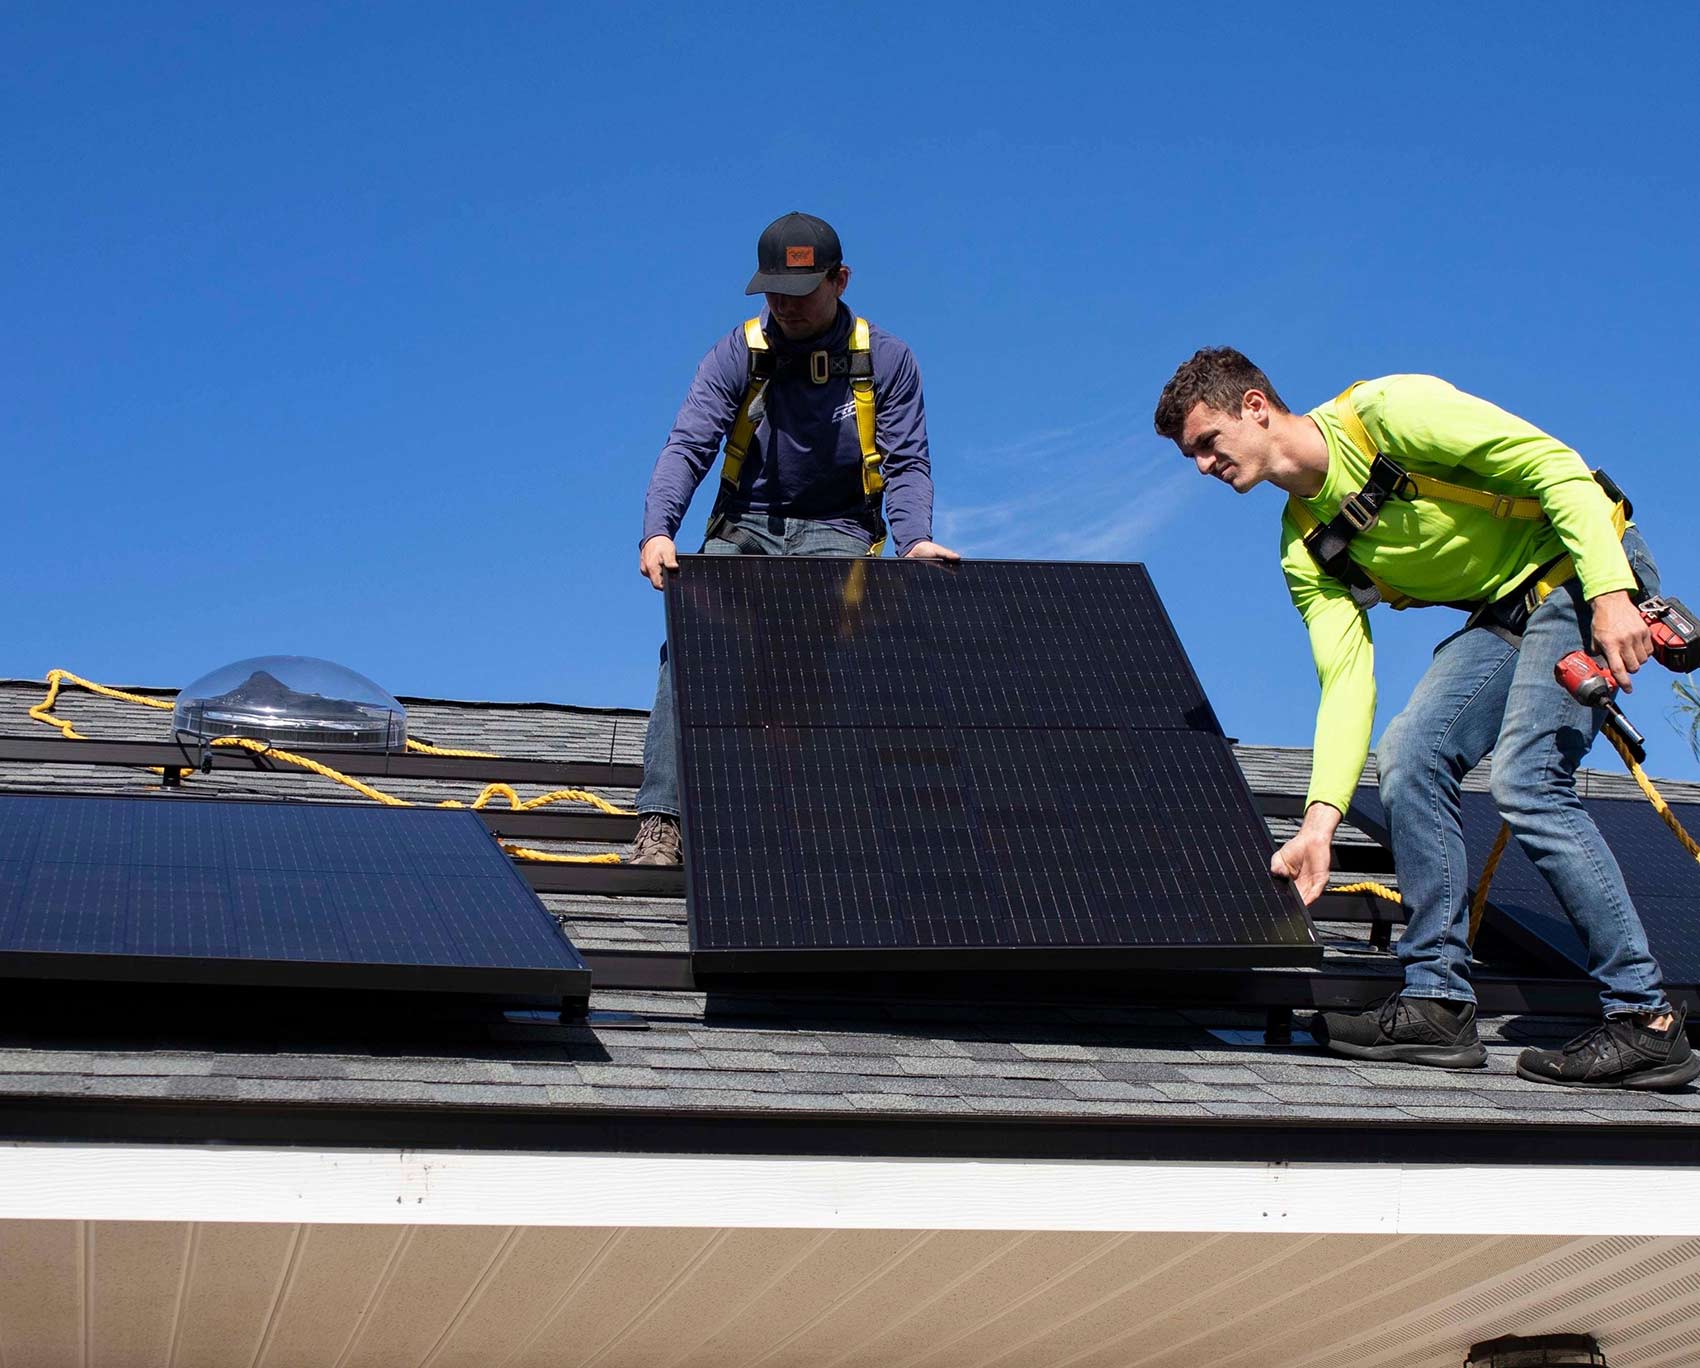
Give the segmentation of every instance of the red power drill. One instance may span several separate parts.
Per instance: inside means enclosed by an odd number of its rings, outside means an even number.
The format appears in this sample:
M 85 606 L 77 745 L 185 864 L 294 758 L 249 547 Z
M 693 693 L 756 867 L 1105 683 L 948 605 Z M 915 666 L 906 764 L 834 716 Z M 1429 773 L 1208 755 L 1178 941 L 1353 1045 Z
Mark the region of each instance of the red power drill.
M 1645 760 L 1645 740 L 1617 705 L 1618 682 L 1602 659 L 1579 649 L 1562 658 L 1555 667 L 1555 677 L 1578 702 L 1605 709 L 1607 722 L 1628 745 L 1639 764 Z M 1654 658 L 1675 672 L 1686 673 L 1700 665 L 1700 628 L 1693 614 L 1677 600 L 1654 595 L 1637 606 L 1652 635 Z
M 1554 674 L 1559 683 L 1581 704 L 1602 708 L 1606 714 L 1606 725 L 1611 728 L 1624 740 L 1640 764 L 1646 760 L 1645 739 L 1627 718 L 1617 704 L 1618 683 L 1611 672 L 1600 659 L 1581 649 L 1567 654 L 1555 665 Z

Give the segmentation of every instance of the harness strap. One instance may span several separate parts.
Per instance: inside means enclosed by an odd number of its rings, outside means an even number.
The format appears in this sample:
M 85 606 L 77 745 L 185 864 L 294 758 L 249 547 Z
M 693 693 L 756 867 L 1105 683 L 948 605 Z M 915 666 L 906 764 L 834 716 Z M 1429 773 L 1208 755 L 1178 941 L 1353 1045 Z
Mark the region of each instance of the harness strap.
M 759 317 L 747 320 L 743 327 L 750 358 L 748 383 L 726 443 L 721 474 L 721 497 L 737 492 L 744 460 L 753 437 L 756 424 L 752 411 L 764 392 L 769 378 L 759 372 L 758 358 L 769 355 L 768 343 Z
M 805 373 L 812 384 L 827 384 L 832 378 L 849 377 L 853 379 L 872 377 L 871 353 L 867 351 L 855 352 L 849 350 L 834 352 L 824 349 L 780 355 L 769 350 L 752 351 L 750 359 L 750 373 L 758 378 L 770 379 Z
M 1472 506 L 1487 511 L 1498 519 L 1543 520 L 1546 515 L 1538 499 L 1532 497 L 1503 495 L 1441 480 L 1431 476 L 1407 473 L 1408 491 L 1403 497 L 1424 497 Z M 1334 399 L 1336 415 L 1356 448 L 1373 462 L 1378 456 L 1377 449 L 1350 398 L 1357 387 L 1356 383 Z
M 856 317 L 849 344 L 849 354 L 852 359 L 866 358 L 866 365 L 851 370 L 851 387 L 861 455 L 861 471 L 864 496 L 873 508 L 880 529 L 869 550 L 869 555 L 877 557 L 882 553 L 888 536 L 881 506 L 885 482 L 882 468 L 883 455 L 876 446 L 876 408 L 871 359 L 870 326 L 865 318 Z
M 1577 573 L 1572 557 L 1566 553 L 1531 572 L 1516 588 L 1494 600 L 1474 607 L 1466 626 L 1484 626 L 1518 648 L 1529 619 L 1550 594 L 1573 579 Z M 1611 513 L 1612 525 L 1620 540 L 1627 530 L 1631 509 L 1627 500 L 1619 497 L 1614 503 Z M 1602 474 L 1596 475 L 1611 493 L 1617 488 Z
M 1368 478 L 1362 489 L 1345 499 L 1336 515 L 1324 524 L 1295 496 L 1288 497 L 1288 512 L 1300 529 L 1307 549 L 1322 570 L 1345 585 L 1360 608 L 1366 611 L 1381 601 L 1401 609 L 1417 602 L 1376 578 L 1349 556 L 1350 541 L 1376 521 L 1384 504 L 1393 497 L 1408 498 L 1409 475 L 1394 461 L 1378 453 L 1373 456 Z
M 719 500 L 721 506 L 739 489 L 744 462 L 762 413 L 762 399 L 771 380 L 807 366 L 811 382 L 822 385 L 835 377 L 849 377 L 861 457 L 861 482 L 865 498 L 872 507 L 880 529 L 867 554 L 878 557 L 888 540 L 881 505 L 884 490 L 883 455 L 876 446 L 876 407 L 869 324 L 865 318 L 856 317 L 845 352 L 836 354 L 823 350 L 780 357 L 771 351 L 759 317 L 746 320 L 743 332 L 749 353 L 748 384 L 725 443 Z

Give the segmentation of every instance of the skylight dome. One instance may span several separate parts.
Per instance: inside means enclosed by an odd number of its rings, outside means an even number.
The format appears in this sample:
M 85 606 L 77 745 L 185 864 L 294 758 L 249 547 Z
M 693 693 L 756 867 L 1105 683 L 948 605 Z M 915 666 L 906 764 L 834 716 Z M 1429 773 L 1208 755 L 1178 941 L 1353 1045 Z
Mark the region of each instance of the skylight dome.
M 230 735 L 256 739 L 284 747 L 401 752 L 406 746 L 406 712 L 397 700 L 365 676 L 333 662 L 310 657 L 278 655 L 246 659 L 221 667 L 199 678 L 179 694 L 174 711 L 174 730 L 179 737 L 209 741 Z

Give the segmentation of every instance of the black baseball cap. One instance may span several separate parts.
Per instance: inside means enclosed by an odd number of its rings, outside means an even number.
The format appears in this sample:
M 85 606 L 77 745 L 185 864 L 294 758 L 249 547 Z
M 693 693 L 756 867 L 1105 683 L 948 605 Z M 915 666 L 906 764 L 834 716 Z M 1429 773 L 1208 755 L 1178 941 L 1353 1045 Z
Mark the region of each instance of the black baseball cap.
M 829 272 L 842 264 L 842 251 L 838 236 L 831 226 L 819 218 L 798 211 L 775 220 L 762 233 L 758 242 L 758 269 L 746 289 L 747 296 L 768 292 L 792 296 L 812 294 Z

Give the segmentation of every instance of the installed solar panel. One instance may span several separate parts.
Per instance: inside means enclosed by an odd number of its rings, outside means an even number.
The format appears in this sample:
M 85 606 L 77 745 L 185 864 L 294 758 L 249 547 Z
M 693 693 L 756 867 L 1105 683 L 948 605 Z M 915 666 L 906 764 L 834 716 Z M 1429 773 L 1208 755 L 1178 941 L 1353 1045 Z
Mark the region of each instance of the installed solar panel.
M 1584 799 L 1584 804 L 1616 857 L 1668 985 L 1684 987 L 1700 986 L 1700 863 L 1688 856 L 1644 799 Z M 1584 971 L 1587 960 L 1580 939 L 1546 881 L 1514 840 L 1510 842 L 1492 881 L 1490 899 L 1495 913 L 1525 935 Z M 1499 828 L 1500 818 L 1489 794 L 1464 794 L 1465 835 L 1472 871 L 1480 870 Z M 1700 830 L 1700 804 L 1671 804 L 1672 809 L 1688 831 Z
M 944 969 L 1313 962 L 1321 952 L 1291 887 L 1269 879 L 1269 837 L 1171 624 L 1142 566 L 969 562 L 956 566 L 823 558 L 687 557 L 667 587 L 669 642 L 679 719 L 691 944 L 703 969 Z
M 1646 802 L 1639 798 L 1589 798 L 1583 800 L 1619 864 L 1654 953 L 1670 986 L 1700 987 L 1700 864 L 1688 856 Z M 1512 838 L 1492 879 L 1487 924 L 1554 969 L 1586 970 L 1586 958 L 1579 936 L 1540 872 Z M 1472 881 L 1482 871 L 1502 821 L 1489 793 L 1469 792 L 1462 795 L 1463 829 Z M 1375 789 L 1363 788 L 1354 796 L 1353 809 L 1373 836 L 1386 839 L 1386 815 Z M 1672 803 L 1671 809 L 1691 832 L 1700 828 L 1700 804 Z
M 333 988 L 343 987 L 582 997 L 589 989 L 588 969 L 476 815 L 472 812 L 151 798 L 0 796 L 0 977 L 55 977 Z

